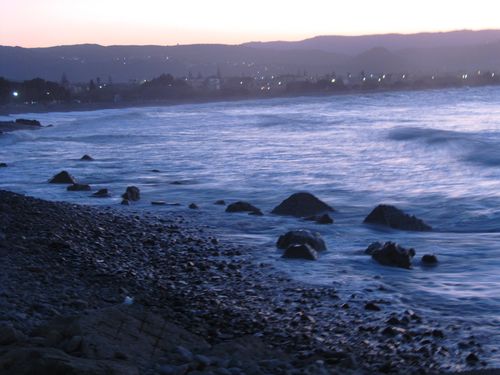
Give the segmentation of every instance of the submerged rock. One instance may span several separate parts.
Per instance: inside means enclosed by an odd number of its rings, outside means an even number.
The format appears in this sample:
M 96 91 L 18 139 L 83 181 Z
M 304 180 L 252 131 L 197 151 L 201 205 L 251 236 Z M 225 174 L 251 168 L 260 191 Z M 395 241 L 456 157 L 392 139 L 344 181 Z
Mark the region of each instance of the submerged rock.
M 19 118 L 21 119 L 16 119 L 15 122 L 17 124 L 23 125 L 38 126 L 39 126 L 40 128 L 41 124 L 38 120 L 33 120 L 25 119 Z
M 164 201 L 152 201 L 151 204 L 154 205 L 166 205 L 166 202 Z
M 121 203 L 121 205 L 130 205 L 130 201 L 127 199 L 123 199 Z
M 91 189 L 90 185 L 86 184 L 80 184 L 76 183 L 67 187 L 67 190 L 70 191 L 90 191 Z
M 90 155 L 86 154 L 79 159 L 82 161 L 94 161 L 94 160 Z
M 106 198 L 111 196 L 107 188 L 105 188 L 97 191 L 96 193 L 92 194 L 92 197 L 101 198 Z
M 218 200 L 213 203 L 216 205 L 226 205 L 226 202 L 223 200 Z
M 426 254 L 422 256 L 421 260 L 422 264 L 429 266 L 432 266 L 437 264 L 438 262 L 436 255 L 432 254 Z
M 128 187 L 127 187 L 125 192 L 126 193 L 122 194 L 122 198 L 131 201 L 136 201 L 140 200 L 140 189 L 135 186 L 130 186 Z
M 293 244 L 286 248 L 282 256 L 284 258 L 295 258 L 311 260 L 316 260 L 318 256 L 316 250 L 306 243 L 302 244 Z
M 0 162 L 0 168 L 3 168 L 7 167 L 7 164 L 2 162 L 1 164 Z
M 262 214 L 261 210 L 258 208 L 247 202 L 241 201 L 239 201 L 228 205 L 226 209 L 226 212 L 232 213 L 237 212 L 248 212 L 255 215 L 261 216 Z
M 415 251 L 413 248 L 407 249 L 393 242 L 386 242 L 383 246 L 378 243 L 373 243 L 367 248 L 365 252 L 371 254 L 372 258 L 382 265 L 404 268 L 409 269 L 411 268 L 412 259 L 415 255 Z
M 76 179 L 66 171 L 61 171 L 61 172 L 53 176 L 49 181 L 49 183 L 62 184 L 76 184 Z
M 308 230 L 295 230 L 287 232 L 286 234 L 280 236 L 276 244 L 278 248 L 285 249 L 289 248 L 291 245 L 304 244 L 308 245 L 317 251 L 322 251 L 326 250 L 326 245 L 320 234 L 316 232 L 312 232 Z
M 282 215 L 299 217 L 303 217 L 321 214 L 327 212 L 333 211 L 333 208 L 310 193 L 306 192 L 301 192 L 293 194 L 282 202 L 270 212 L 277 215 Z
M 412 215 L 412 217 L 401 210 L 391 205 L 382 205 L 377 206 L 364 220 L 364 223 L 374 224 L 386 226 L 396 229 L 412 231 L 430 231 L 433 229 L 421 220 Z
M 334 222 L 333 218 L 329 215 L 328 214 L 324 214 L 322 215 L 314 216 L 310 216 L 304 219 L 306 220 L 313 221 L 317 223 L 318 224 L 330 224 L 334 223 Z
M 200 208 L 194 203 L 191 203 L 188 207 L 191 209 L 196 209 Z

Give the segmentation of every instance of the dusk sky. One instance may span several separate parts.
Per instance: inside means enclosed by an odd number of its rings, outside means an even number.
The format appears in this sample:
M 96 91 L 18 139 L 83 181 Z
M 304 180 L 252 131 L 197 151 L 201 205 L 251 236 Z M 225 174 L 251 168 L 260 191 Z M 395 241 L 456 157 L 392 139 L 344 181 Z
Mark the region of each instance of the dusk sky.
M 224 43 L 235 44 L 249 41 L 288 40 L 297 40 L 319 35 L 356 35 L 394 32 L 409 33 L 424 31 L 447 31 L 461 29 L 500 29 L 500 3 L 492 0 L 481 0 L 461 2 L 450 0 L 349 0 L 310 0 L 303 2 L 259 0 L 248 1 L 228 0 L 197 1 L 131 0 L 87 0 L 83 1 L 53 0 L 1 0 L 0 45 L 14 45 L 30 47 L 85 43 L 98 43 L 103 45 L 122 44 L 154 44 L 163 45 L 199 43 Z

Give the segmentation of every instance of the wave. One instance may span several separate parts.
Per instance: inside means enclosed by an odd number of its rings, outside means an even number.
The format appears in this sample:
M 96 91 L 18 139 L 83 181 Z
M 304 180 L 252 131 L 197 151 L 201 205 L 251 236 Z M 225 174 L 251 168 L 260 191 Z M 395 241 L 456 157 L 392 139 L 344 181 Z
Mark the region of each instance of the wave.
M 482 134 L 427 128 L 404 127 L 392 129 L 389 133 L 388 138 L 394 141 L 415 141 L 420 142 L 427 146 L 437 146 L 448 147 L 456 152 L 457 159 L 487 167 L 500 166 L 500 134 L 496 133 Z

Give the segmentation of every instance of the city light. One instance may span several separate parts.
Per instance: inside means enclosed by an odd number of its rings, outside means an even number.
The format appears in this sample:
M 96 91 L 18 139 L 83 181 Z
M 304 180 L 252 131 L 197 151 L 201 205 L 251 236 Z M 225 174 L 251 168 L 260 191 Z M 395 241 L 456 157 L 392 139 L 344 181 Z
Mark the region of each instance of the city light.
M 18 97 L 19 95 L 20 94 L 16 91 L 15 90 L 12 94 L 13 97 Z
M 335 77 L 334 79 L 333 77 L 331 80 L 331 83 L 335 83 L 336 81 Z

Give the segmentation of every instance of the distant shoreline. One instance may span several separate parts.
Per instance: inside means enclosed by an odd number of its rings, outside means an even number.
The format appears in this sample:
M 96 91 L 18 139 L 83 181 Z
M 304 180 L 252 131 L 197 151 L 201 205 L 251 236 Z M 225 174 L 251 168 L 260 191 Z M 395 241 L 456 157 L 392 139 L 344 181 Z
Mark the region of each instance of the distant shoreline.
M 20 114 L 37 113 L 66 112 L 82 112 L 113 109 L 122 109 L 138 107 L 162 107 L 178 105 L 199 104 L 242 101 L 258 100 L 296 98 L 303 97 L 332 97 L 350 95 L 366 95 L 393 92 L 414 92 L 434 90 L 442 90 L 499 86 L 494 84 L 486 85 L 464 86 L 429 87 L 417 88 L 386 88 L 366 90 L 356 89 L 333 92 L 301 92 L 263 96 L 257 95 L 253 95 L 209 97 L 203 97 L 173 100 L 167 99 L 161 100 L 143 100 L 125 101 L 116 103 L 108 102 L 80 103 L 69 103 L 37 104 L 33 105 L 23 104 L 19 105 L 9 104 L 0 106 L 0 116 L 8 116 Z

